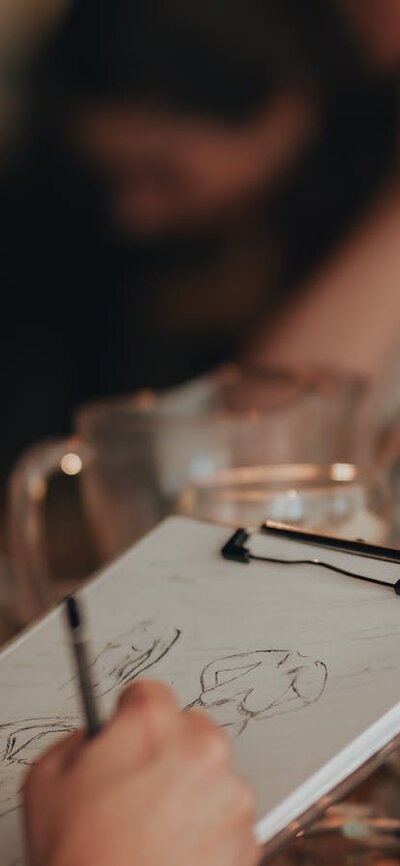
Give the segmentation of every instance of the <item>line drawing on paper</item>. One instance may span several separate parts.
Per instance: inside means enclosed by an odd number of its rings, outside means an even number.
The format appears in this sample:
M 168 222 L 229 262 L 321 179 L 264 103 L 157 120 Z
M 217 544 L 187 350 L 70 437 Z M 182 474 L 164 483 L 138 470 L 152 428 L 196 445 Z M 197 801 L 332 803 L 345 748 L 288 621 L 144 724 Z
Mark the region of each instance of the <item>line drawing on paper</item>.
M 76 720 L 61 720 L 57 718 L 39 719 L 27 719 L 0 725 L 0 740 L 1 744 L 0 763 L 0 818 L 1 818 L 18 808 L 18 800 L 19 790 L 15 791 L 13 780 L 15 781 L 15 769 L 19 767 L 28 768 L 34 761 L 40 752 L 52 746 L 61 735 L 71 733 L 78 728 L 79 724 Z
M 160 625 L 149 620 L 135 625 L 131 629 L 105 645 L 97 654 L 90 666 L 92 670 L 94 687 L 97 695 L 103 697 L 138 678 L 142 673 L 151 669 L 163 659 L 179 639 L 181 631 L 175 627 Z M 78 729 L 82 723 L 80 716 L 68 712 L 64 715 L 39 718 L 20 719 L 0 725 L 0 819 L 19 807 L 20 781 L 22 769 L 32 765 L 41 752 L 48 748 L 62 736 Z M 78 696 L 79 690 L 76 676 L 72 676 L 58 688 L 58 693 L 62 693 L 67 702 Z
M 246 729 L 250 722 L 269 719 L 281 714 L 297 711 L 318 701 L 324 692 L 328 676 L 327 666 L 322 661 L 314 660 L 295 650 L 284 650 L 270 649 L 237 653 L 211 662 L 203 668 L 200 678 L 201 691 L 199 695 L 187 708 L 200 707 L 211 711 L 211 715 L 220 727 L 229 728 L 232 736 L 240 736 Z
M 135 625 L 132 629 L 107 643 L 94 658 L 90 666 L 93 672 L 93 684 L 98 696 L 102 697 L 108 695 L 116 689 L 126 685 L 161 661 L 167 654 L 180 637 L 181 631 L 177 628 L 170 626 L 160 626 L 149 620 Z M 71 697 L 77 694 L 77 680 L 75 675 L 60 687 L 60 691 L 65 690 L 69 691 Z
M 61 734 L 73 732 L 76 728 L 76 724 L 71 723 L 57 719 L 47 720 L 40 719 L 29 723 L 23 722 L 21 727 L 14 727 L 10 734 L 8 735 L 3 753 L 2 760 L 9 764 L 17 763 L 23 766 L 29 766 L 33 763 L 38 747 L 42 750 L 42 747 L 49 748 L 52 743 L 51 741 Z

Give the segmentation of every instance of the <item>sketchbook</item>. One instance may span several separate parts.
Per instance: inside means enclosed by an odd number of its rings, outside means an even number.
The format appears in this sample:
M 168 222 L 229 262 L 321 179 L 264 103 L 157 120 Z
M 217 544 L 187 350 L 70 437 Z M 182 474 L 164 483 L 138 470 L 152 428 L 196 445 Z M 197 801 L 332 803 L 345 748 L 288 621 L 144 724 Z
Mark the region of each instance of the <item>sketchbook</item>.
M 256 834 L 268 852 L 331 802 L 353 773 L 361 773 L 387 753 L 400 733 L 400 599 L 391 588 L 354 580 L 319 563 L 253 562 L 249 565 L 224 560 L 220 553 L 230 531 L 223 527 L 178 517 L 168 519 L 83 588 L 93 648 L 93 675 L 104 713 L 111 711 L 119 690 L 139 676 L 154 677 L 173 687 L 182 707 L 203 707 L 231 737 L 236 768 L 255 788 L 258 806 Z M 16 866 L 24 862 L 18 793 L 28 765 L 57 738 L 81 725 L 78 688 L 72 671 L 62 612 L 57 609 L 0 654 L 0 866 Z M 293 558 L 291 542 L 272 538 L 257 540 L 270 558 Z M 399 564 L 368 560 L 362 566 L 395 584 L 400 576 Z M 337 559 L 342 567 L 347 555 L 329 551 L 331 565 Z M 312 553 L 302 544 L 302 559 L 313 559 Z

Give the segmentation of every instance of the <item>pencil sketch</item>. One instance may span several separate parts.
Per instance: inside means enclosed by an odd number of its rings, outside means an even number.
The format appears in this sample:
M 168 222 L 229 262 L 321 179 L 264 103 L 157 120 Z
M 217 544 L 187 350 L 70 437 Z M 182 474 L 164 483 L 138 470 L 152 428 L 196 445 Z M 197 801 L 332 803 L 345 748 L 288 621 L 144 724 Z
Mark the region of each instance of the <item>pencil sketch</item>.
M 180 629 L 168 626 L 161 626 L 151 621 L 146 621 L 135 625 L 132 629 L 106 644 L 98 653 L 91 664 L 94 686 L 98 695 L 104 696 L 119 688 L 128 684 L 161 661 L 180 637 Z M 77 714 L 67 713 L 66 717 L 61 716 L 17 720 L 0 726 L 0 818 L 17 808 L 19 800 L 19 774 L 15 771 L 32 764 L 41 752 L 52 745 L 60 736 L 75 731 L 81 724 L 81 718 Z M 79 691 L 76 677 L 71 677 L 58 688 L 58 692 L 63 694 L 67 702 L 77 697 Z
M 161 626 L 149 620 L 137 624 L 129 631 L 108 642 L 95 657 L 91 666 L 93 674 L 93 684 L 99 696 L 104 696 L 116 689 L 129 683 L 161 661 L 180 637 L 180 630 L 171 626 Z M 78 693 L 76 677 L 72 677 L 59 689 L 69 691 L 71 697 Z
M 271 649 L 239 653 L 210 662 L 203 670 L 200 677 L 201 691 L 199 697 L 186 708 L 197 706 L 211 710 L 214 719 L 220 727 L 229 728 L 231 736 L 239 736 L 244 732 L 250 722 L 268 719 L 280 714 L 296 711 L 318 701 L 324 692 L 328 675 L 327 666 L 321 661 L 315 661 L 295 650 L 281 650 Z
M 58 719 L 45 720 L 41 719 L 29 723 L 23 722 L 21 727 L 15 727 L 7 737 L 2 760 L 10 764 L 16 763 L 25 766 L 30 766 L 33 762 L 36 756 L 38 749 L 49 748 L 60 734 L 72 732 L 77 728 L 76 724 L 66 721 L 62 722 Z
M 0 818 L 17 808 L 18 804 L 16 797 L 19 793 L 13 785 L 13 765 L 19 765 L 23 767 L 29 767 L 37 757 L 38 753 L 49 747 L 63 734 L 71 733 L 78 728 L 78 722 L 71 720 L 62 720 L 55 718 L 46 719 L 25 719 L 0 726 Z

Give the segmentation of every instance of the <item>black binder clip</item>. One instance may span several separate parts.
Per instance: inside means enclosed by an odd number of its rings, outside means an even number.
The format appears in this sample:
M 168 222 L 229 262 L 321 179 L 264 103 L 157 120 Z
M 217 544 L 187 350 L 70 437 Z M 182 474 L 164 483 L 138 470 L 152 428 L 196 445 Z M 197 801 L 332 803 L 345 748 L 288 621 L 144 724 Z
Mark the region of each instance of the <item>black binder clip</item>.
M 341 552 L 379 560 L 386 562 L 392 562 L 399 566 L 400 551 L 362 542 L 336 538 L 281 524 L 274 523 L 270 521 L 263 524 L 257 529 L 238 528 L 224 545 L 221 551 L 223 557 L 227 560 L 247 564 L 253 561 L 263 562 L 278 565 L 292 566 L 307 565 L 328 570 L 347 577 L 390 588 L 400 597 L 400 578 L 393 583 L 383 579 L 353 572 L 339 566 L 324 558 L 305 552 L 304 556 L 300 556 L 296 553 L 293 557 L 289 555 L 283 558 L 279 556 L 269 555 L 260 555 L 253 552 L 247 544 L 255 534 L 277 536 L 289 541 L 294 541 L 301 544 L 309 544 L 323 549 L 327 552 L 336 550 Z
M 238 528 L 223 547 L 221 553 L 225 559 L 241 563 L 250 563 L 251 557 L 250 550 L 244 545 L 251 536 L 247 530 L 243 528 Z

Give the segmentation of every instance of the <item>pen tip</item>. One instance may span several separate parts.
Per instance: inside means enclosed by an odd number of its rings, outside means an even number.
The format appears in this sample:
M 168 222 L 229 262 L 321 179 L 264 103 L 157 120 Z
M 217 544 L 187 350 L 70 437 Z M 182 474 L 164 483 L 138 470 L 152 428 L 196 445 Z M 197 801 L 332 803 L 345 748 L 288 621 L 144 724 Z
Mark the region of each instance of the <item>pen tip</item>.
M 81 623 L 81 618 L 77 602 L 74 596 L 70 594 L 65 600 L 66 609 L 67 617 L 70 627 L 74 629 L 79 627 Z

